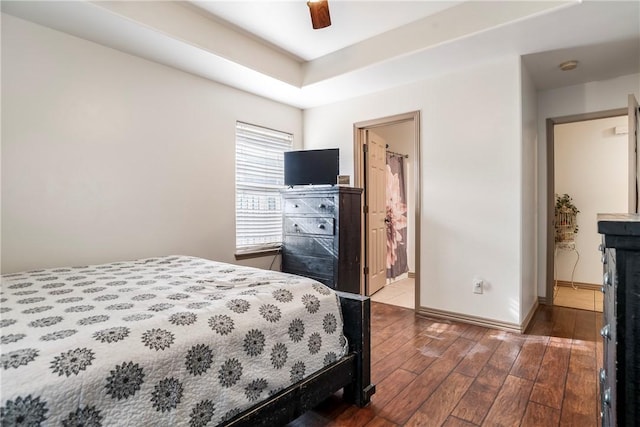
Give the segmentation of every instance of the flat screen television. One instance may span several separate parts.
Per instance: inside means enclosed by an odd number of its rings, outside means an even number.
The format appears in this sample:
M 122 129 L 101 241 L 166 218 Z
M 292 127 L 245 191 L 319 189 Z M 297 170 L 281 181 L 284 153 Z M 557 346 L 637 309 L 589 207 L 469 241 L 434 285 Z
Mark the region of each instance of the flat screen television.
M 319 185 L 336 184 L 339 171 L 339 149 L 334 149 L 304 150 L 284 152 L 284 182 L 286 186 L 305 185 Z

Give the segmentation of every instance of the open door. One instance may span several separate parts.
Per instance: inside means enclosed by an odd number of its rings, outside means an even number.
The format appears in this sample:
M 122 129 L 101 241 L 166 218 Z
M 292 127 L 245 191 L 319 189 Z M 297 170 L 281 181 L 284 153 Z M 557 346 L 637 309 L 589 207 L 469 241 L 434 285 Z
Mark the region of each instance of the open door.
M 640 125 L 639 108 L 638 102 L 633 94 L 629 94 L 628 97 L 628 115 L 629 163 L 629 213 L 638 213 L 638 188 L 639 182 L 638 165 L 640 164 L 640 160 L 638 150 L 638 129 Z
M 369 261 L 365 268 L 365 288 L 370 296 L 381 289 L 386 283 L 386 208 L 386 143 L 382 138 L 370 130 L 367 130 L 364 149 L 365 169 L 365 180 L 367 191 L 365 197 L 365 221 L 368 238 L 367 247 L 368 255 L 364 258 Z

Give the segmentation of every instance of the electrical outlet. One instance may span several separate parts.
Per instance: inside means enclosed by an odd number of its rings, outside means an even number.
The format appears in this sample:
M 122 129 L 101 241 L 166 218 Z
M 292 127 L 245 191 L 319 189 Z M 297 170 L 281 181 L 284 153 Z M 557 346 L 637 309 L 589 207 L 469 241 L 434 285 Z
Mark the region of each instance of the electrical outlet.
M 484 286 L 483 281 L 482 279 L 475 279 L 473 285 L 473 292 L 477 294 L 482 294 Z

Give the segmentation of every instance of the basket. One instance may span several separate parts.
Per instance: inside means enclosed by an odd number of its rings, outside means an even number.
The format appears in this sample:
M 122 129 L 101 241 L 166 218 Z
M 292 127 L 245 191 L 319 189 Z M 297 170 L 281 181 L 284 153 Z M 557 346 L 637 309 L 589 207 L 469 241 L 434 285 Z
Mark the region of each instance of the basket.
M 555 242 L 558 244 L 575 244 L 575 239 L 577 228 L 577 215 L 569 208 L 560 208 L 555 210 Z

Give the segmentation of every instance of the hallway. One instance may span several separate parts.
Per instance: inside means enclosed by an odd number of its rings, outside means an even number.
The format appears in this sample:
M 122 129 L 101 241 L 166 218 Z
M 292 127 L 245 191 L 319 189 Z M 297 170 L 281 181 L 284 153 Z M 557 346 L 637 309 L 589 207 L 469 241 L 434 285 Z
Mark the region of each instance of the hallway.
M 554 293 L 554 305 L 559 306 L 578 309 L 602 312 L 603 310 L 603 294 L 599 290 L 585 289 L 573 289 L 572 287 L 562 286 L 558 286 Z

